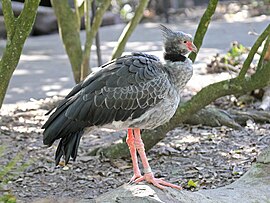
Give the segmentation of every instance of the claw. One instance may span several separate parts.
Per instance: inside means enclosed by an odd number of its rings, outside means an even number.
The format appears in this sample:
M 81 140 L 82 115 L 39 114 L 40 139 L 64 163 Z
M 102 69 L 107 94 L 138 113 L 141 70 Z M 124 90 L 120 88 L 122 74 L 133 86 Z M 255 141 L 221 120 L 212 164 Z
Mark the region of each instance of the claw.
M 130 185 L 134 184 L 136 182 L 133 180 L 131 180 L 127 183 Z
M 143 177 L 140 172 L 135 174 L 134 174 L 128 183 L 128 184 L 132 184 L 136 182 L 134 181 L 140 178 Z
M 153 174 L 154 173 L 146 173 L 148 174 L 143 174 L 145 175 L 141 177 L 136 179 L 135 182 L 136 183 L 138 183 L 144 180 L 146 180 L 148 182 L 161 189 L 165 189 L 165 187 L 163 186 L 165 186 L 178 189 L 181 190 L 182 190 L 182 187 L 165 181 L 164 182 L 163 178 L 155 178 Z

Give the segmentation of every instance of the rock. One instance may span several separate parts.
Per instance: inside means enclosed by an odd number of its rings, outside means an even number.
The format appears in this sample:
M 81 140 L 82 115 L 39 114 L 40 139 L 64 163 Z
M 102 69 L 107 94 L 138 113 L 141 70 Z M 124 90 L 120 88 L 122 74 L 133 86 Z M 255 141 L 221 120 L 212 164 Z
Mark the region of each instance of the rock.
M 238 203 L 265 202 L 269 201 L 270 197 L 270 166 L 269 162 L 270 156 L 270 147 L 258 157 L 258 163 L 254 163 L 249 171 L 237 181 L 227 186 L 209 190 L 200 190 L 196 192 L 185 191 L 181 191 L 170 188 L 166 188 L 164 191 L 148 184 L 141 184 L 131 185 L 125 184 L 118 188 L 102 195 L 95 199 L 96 202 L 114 202 L 123 203 L 127 202 L 140 203 L 161 203 L 159 202 L 182 203 L 215 203 L 238 202 Z M 79 202 L 84 203 L 84 199 Z
M 77 203 L 78 201 L 79 200 L 68 198 L 49 198 L 45 199 L 38 199 L 31 202 L 33 203 Z M 87 200 L 87 201 L 84 202 L 87 203 L 85 202 L 89 203 L 93 203 L 95 202 L 91 200 Z
M 104 14 L 103 18 L 101 27 L 102 26 L 111 25 L 122 23 L 123 23 L 123 20 L 121 19 L 119 14 L 116 14 L 109 11 L 108 11 Z
M 261 152 L 257 159 L 257 163 L 270 164 L 270 147 L 268 147 L 268 148 Z
M 49 33 L 57 32 L 58 28 L 57 19 L 54 13 L 54 11 L 51 7 L 47 7 L 39 6 L 37 15 L 36 20 L 33 27 L 33 34 L 36 35 L 51 34 Z
M 268 86 L 264 88 L 265 92 L 264 91 L 264 96 L 263 96 L 261 105 L 259 107 L 260 109 L 265 110 L 270 110 L 270 86 Z

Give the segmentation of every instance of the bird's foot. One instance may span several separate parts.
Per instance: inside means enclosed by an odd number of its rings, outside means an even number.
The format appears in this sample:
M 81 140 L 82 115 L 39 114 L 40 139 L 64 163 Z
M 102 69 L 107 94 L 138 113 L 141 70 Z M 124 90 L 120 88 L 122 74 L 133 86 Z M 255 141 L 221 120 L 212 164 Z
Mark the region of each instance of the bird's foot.
M 140 179 L 138 178 L 144 177 L 140 174 L 142 173 L 137 173 L 135 174 L 134 172 L 134 174 L 130 180 L 128 184 L 131 184 L 135 182 L 135 180 Z
M 144 174 L 144 176 L 140 177 L 135 180 L 135 183 L 138 183 L 144 180 L 148 181 L 147 182 L 152 184 L 157 187 L 161 189 L 165 189 L 165 187 L 163 186 L 165 186 L 178 189 L 181 190 L 182 188 L 182 187 L 165 181 L 161 178 L 155 178 L 152 172 Z
M 135 182 L 135 180 L 137 180 L 139 178 L 143 177 L 139 169 L 138 171 L 134 171 L 134 174 L 128 183 L 129 184 L 131 184 Z

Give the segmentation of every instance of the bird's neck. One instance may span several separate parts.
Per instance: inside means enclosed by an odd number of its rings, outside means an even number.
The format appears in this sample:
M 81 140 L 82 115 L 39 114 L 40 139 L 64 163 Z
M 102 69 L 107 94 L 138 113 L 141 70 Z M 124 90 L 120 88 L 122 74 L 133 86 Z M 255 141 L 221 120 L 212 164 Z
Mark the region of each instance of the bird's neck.
M 171 53 L 165 52 L 164 55 L 164 60 L 174 62 L 184 62 L 186 60 L 186 56 L 183 55 L 178 53 Z
M 172 82 L 175 86 L 177 90 L 181 91 L 190 79 L 192 75 L 193 71 L 192 65 L 192 61 L 183 55 L 182 54 L 178 54 L 166 53 L 165 51 L 164 56 L 165 62 L 164 66 L 167 71 L 169 76 L 170 76 Z

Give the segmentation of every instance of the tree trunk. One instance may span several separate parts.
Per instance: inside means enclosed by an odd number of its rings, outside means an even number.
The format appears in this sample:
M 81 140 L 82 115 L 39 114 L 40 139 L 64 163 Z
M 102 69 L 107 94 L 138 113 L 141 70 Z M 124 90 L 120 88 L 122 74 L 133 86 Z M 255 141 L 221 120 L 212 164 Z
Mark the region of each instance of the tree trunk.
M 29 35 L 33 26 L 37 12 L 37 10 L 40 0 L 29 0 L 25 1 L 23 10 L 20 15 L 16 18 L 13 13 L 11 4 L 11 0 L 2 0 L 2 6 L 7 34 L 7 43 L 0 62 L 0 109 L 2 105 L 12 75 L 16 68 L 18 64 L 23 47 L 26 39 Z
M 71 8 L 68 2 L 68 0 L 51 0 L 58 22 L 59 32 L 63 42 L 66 51 L 70 61 L 75 82 L 78 83 L 80 82 L 81 74 L 81 67 L 83 54 L 81 46 L 80 35 L 80 21 L 79 17 Z

